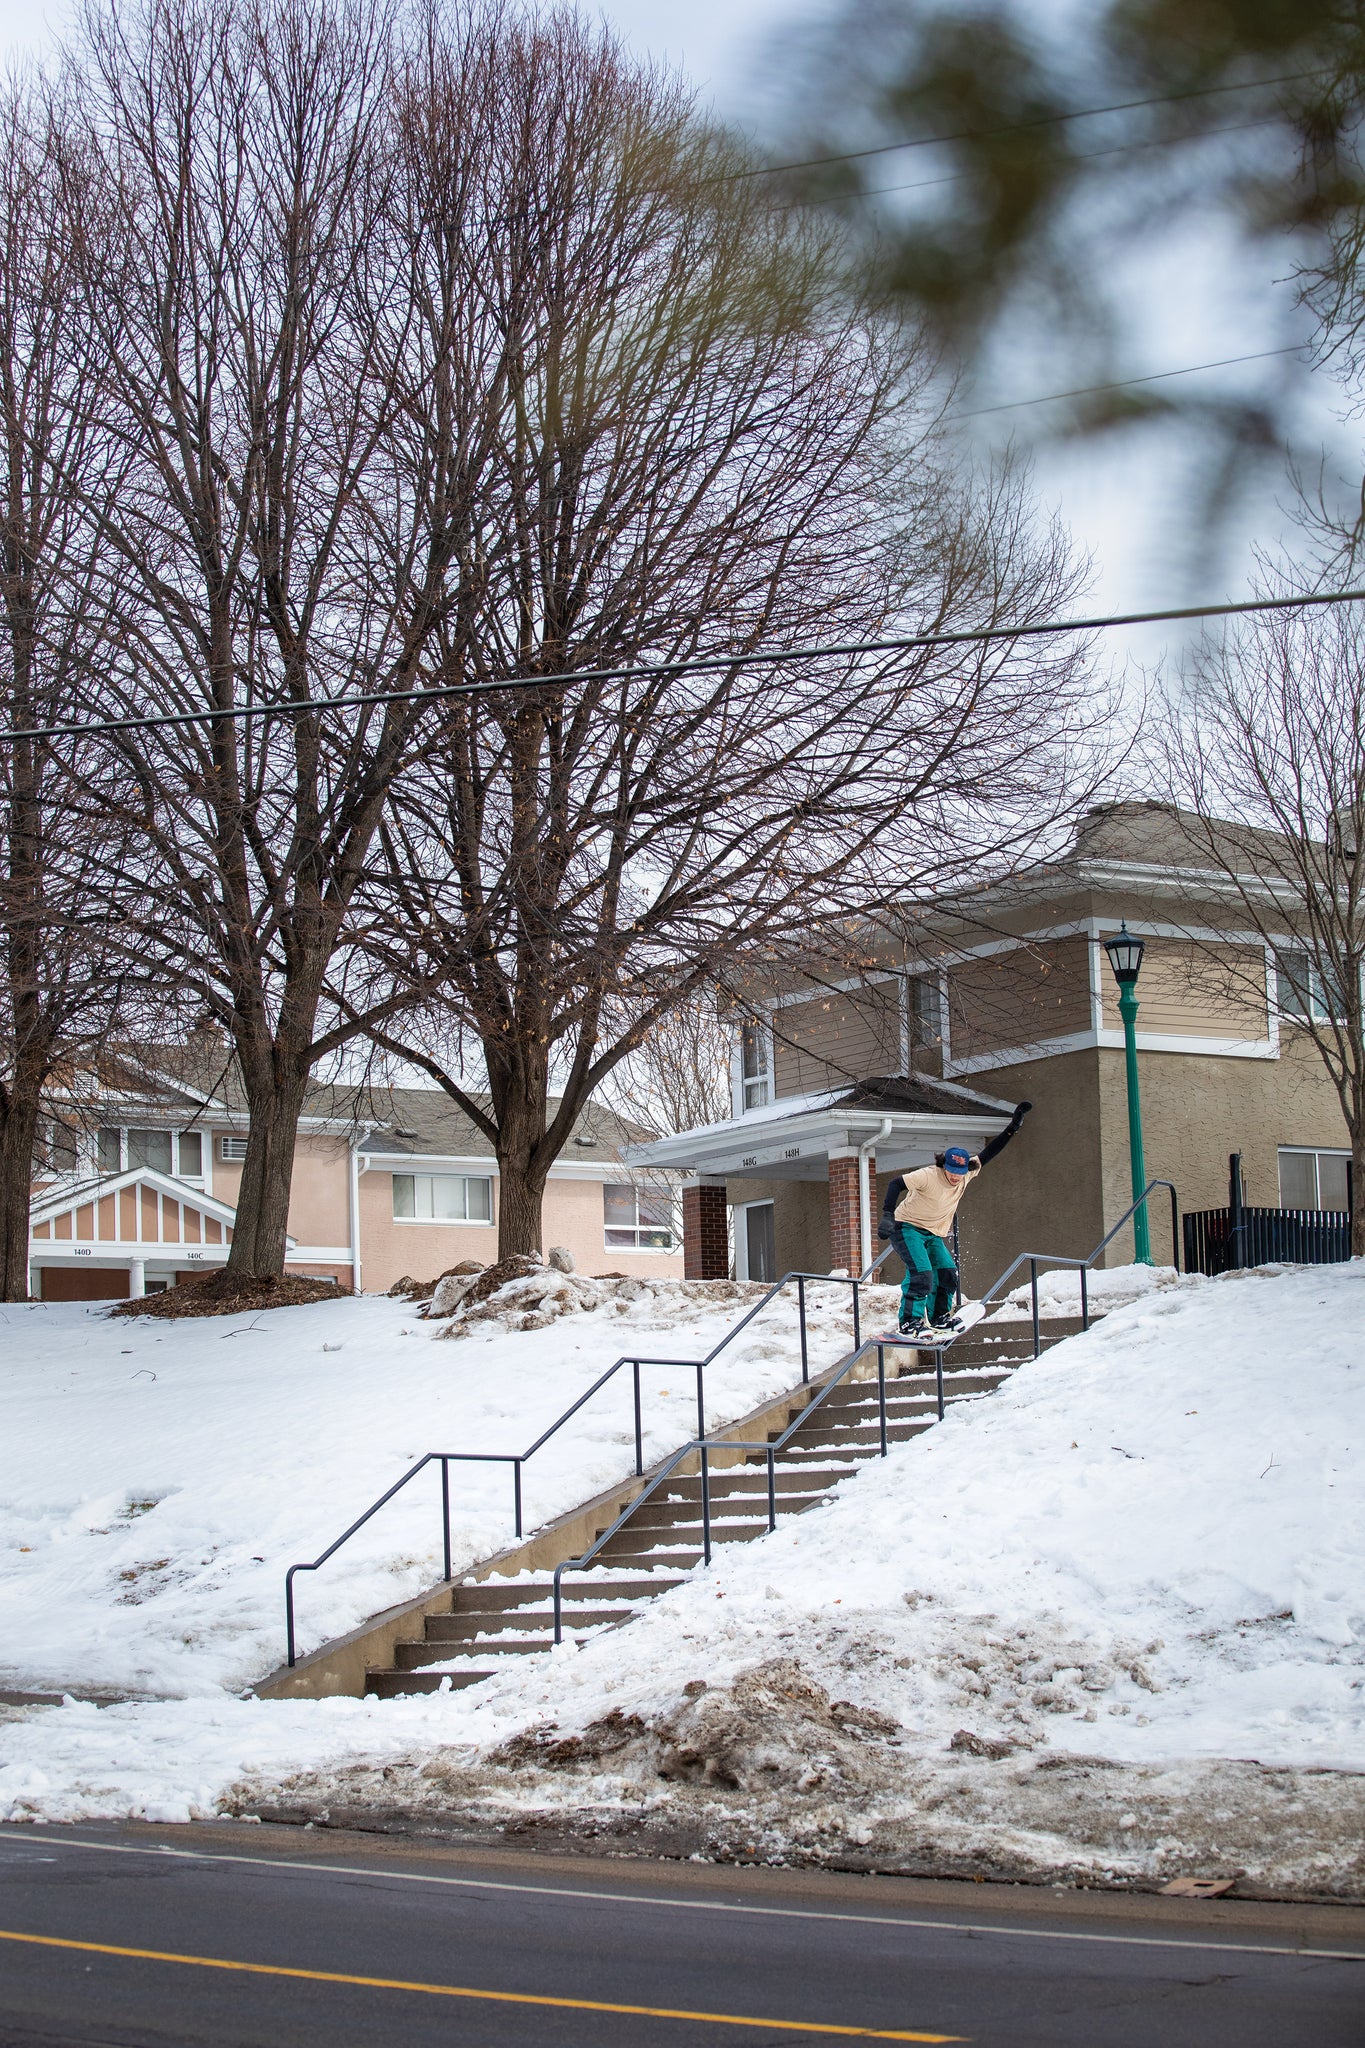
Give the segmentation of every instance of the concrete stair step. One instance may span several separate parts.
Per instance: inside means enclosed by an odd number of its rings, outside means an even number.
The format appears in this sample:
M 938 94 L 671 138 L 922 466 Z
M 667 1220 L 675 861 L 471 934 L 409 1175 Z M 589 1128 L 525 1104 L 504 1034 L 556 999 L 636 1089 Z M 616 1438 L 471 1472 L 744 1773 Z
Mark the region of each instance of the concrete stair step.
M 533 1608 L 525 1605 L 515 1609 L 499 1609 L 427 1617 L 426 1642 L 458 1642 L 508 1629 L 531 1630 L 552 1625 L 553 1613 L 552 1596 Z M 586 1606 L 579 1600 L 569 1601 L 569 1581 L 565 1579 L 563 1609 L 565 1617 L 575 1630 L 622 1623 L 638 1612 L 638 1605 L 626 1602 L 611 1606 Z
M 419 1670 L 437 1664 L 456 1670 L 462 1670 L 464 1658 L 469 1657 L 481 1660 L 541 1653 L 553 1646 L 553 1630 L 550 1622 L 542 1630 L 511 1633 L 501 1636 L 488 1636 L 469 1643 L 429 1641 L 400 1643 L 394 1645 L 394 1667 L 400 1670 Z M 580 1632 L 571 1626 L 564 1632 L 582 1645 L 591 1640 L 595 1631 Z
M 464 1689 L 494 1675 L 490 1668 L 447 1674 L 409 1672 L 395 1668 L 386 1670 L 373 1670 L 367 1673 L 366 1686 L 367 1695 L 382 1698 L 393 1698 L 416 1693 L 428 1694 L 438 1692 L 446 1682 L 451 1689 Z
M 591 1568 L 562 1581 L 562 1598 L 567 1602 L 650 1599 L 680 1583 L 677 1575 L 654 1574 L 633 1576 L 617 1575 L 613 1570 Z M 500 1586 L 495 1579 L 456 1589 L 453 1610 L 454 1614 L 508 1612 L 523 1606 L 553 1601 L 553 1575 L 529 1581 L 519 1581 Z
M 701 1558 L 701 1546 L 699 1542 L 695 1548 L 683 1548 L 676 1545 L 658 1550 L 631 1546 L 622 1548 L 615 1554 L 638 1564 L 657 1564 L 670 1570 L 690 1572 Z M 619 1538 L 613 1540 L 613 1544 L 621 1542 Z

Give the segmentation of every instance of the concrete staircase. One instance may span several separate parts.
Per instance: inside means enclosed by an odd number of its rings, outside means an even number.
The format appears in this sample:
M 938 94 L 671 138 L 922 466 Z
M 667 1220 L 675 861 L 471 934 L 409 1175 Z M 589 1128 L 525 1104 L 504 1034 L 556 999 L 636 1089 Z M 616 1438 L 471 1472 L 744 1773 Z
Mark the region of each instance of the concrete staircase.
M 476 1684 L 495 1673 L 501 1659 L 549 1649 L 553 1640 L 553 1574 L 548 1572 L 511 1579 L 488 1578 L 452 1588 L 449 1612 L 427 1613 L 423 1638 L 395 1643 L 392 1666 L 367 1673 L 367 1692 L 384 1698 Z M 565 1632 L 581 1645 L 629 1621 L 642 1605 L 670 1589 L 703 1561 L 701 1478 L 679 1472 L 640 1505 L 584 1572 L 566 1572 L 562 1580 Z M 876 1380 L 849 1378 L 799 1424 L 776 1460 L 777 1522 L 818 1505 L 836 1484 L 881 1450 Z M 980 1323 L 944 1353 L 944 1401 L 952 1403 L 990 1396 L 1033 1351 L 1029 1319 Z M 767 1459 L 756 1452 L 741 1463 L 713 1471 L 710 1480 L 712 1545 L 758 1540 L 768 1533 Z M 887 1348 L 887 1442 L 912 1439 L 937 1421 L 937 1384 L 932 1355 Z M 1081 1330 L 1080 1318 L 1051 1317 L 1039 1324 L 1042 1347 L 1048 1348 Z

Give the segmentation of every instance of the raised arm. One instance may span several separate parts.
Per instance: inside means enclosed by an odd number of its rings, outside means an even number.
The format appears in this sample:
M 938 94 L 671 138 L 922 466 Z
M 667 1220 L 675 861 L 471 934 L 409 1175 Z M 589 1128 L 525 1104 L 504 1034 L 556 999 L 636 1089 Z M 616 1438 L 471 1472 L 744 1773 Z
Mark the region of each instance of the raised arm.
M 1009 1124 L 983 1148 L 979 1155 L 979 1163 L 983 1167 L 992 1161 L 1005 1147 L 1017 1133 L 1025 1116 L 1032 1108 L 1031 1102 L 1024 1101 L 1017 1106 Z

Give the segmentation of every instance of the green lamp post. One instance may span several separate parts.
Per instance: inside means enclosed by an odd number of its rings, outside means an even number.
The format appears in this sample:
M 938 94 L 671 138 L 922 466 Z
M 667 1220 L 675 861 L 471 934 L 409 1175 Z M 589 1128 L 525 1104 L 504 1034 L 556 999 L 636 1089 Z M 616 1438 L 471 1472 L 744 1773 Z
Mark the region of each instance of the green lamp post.
M 1120 991 L 1119 1006 L 1124 1028 L 1132 1196 L 1138 1203 L 1146 1186 L 1136 1041 L 1136 1021 L 1139 1005 L 1134 991 L 1145 952 L 1145 940 L 1128 934 L 1125 921 L 1119 933 L 1103 942 Z M 1136 1263 L 1152 1265 L 1147 1205 L 1143 1204 L 1134 1215 L 1134 1251 Z

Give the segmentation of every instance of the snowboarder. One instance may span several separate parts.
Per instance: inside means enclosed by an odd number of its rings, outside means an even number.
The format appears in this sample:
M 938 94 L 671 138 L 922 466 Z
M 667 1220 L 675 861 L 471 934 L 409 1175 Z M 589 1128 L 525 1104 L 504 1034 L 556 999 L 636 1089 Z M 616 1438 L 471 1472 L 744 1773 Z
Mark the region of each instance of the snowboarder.
M 1017 1106 L 1009 1124 L 975 1156 L 957 1145 L 937 1154 L 934 1164 L 891 1179 L 886 1191 L 878 1237 L 893 1242 L 905 1265 L 899 1321 L 901 1335 L 935 1342 L 965 1326 L 953 1310 L 959 1277 L 948 1240 L 958 1206 L 970 1181 L 1001 1152 L 1017 1132 L 1033 1104 L 1024 1101 Z

